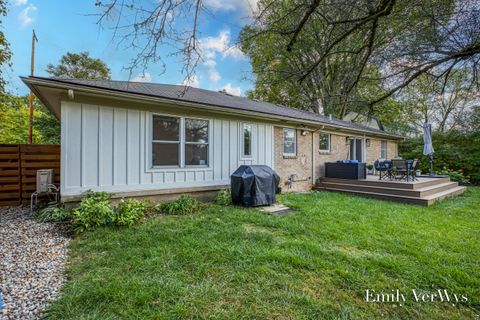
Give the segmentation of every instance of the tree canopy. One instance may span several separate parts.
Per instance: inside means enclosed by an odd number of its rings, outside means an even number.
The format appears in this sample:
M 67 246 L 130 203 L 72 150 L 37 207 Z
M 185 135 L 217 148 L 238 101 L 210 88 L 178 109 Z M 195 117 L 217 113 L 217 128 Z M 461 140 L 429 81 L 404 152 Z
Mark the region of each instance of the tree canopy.
M 259 14 L 254 24 L 244 27 L 240 39 L 244 51 L 251 57 L 256 80 L 255 88 L 251 95 L 269 99 L 272 95 L 278 99 L 293 99 L 291 105 L 300 102 L 316 111 L 316 107 L 327 108 L 340 117 L 350 108 L 364 107 L 369 112 L 410 84 L 421 75 L 427 74 L 442 87 L 457 70 L 469 70 L 469 81 L 479 88 L 477 78 L 480 65 L 480 20 L 479 1 L 460 0 L 456 1 L 435 0 L 409 1 L 382 0 L 338 1 L 295 1 L 283 2 L 263 0 L 259 2 Z
M 9 94 L 2 94 L 0 101 L 0 143 L 9 144 L 16 144 L 27 143 L 28 137 L 28 129 L 29 113 L 28 96 L 16 97 Z M 60 126 L 59 122 L 46 108 L 38 99 L 34 99 L 33 133 L 32 131 L 33 143 L 40 144 L 60 144 Z
M 74 53 L 67 52 L 66 54 L 62 56 L 58 65 L 49 64 L 47 67 L 46 72 L 53 76 L 63 78 L 75 78 L 95 80 L 106 80 L 110 79 L 110 70 L 102 60 L 90 57 L 88 52 Z
M 480 66 L 480 0 L 424 0 L 420 1 L 376 0 L 296 0 L 288 1 L 260 0 L 251 23 L 244 27 L 240 40 L 243 49 L 251 58 L 256 79 L 255 91 L 251 93 L 270 101 L 288 102 L 287 105 L 315 110 L 329 108 L 340 116 L 345 113 L 347 105 L 362 106 L 375 114 L 375 107 L 380 105 L 406 87 L 422 74 L 432 75 L 439 83 L 445 83 L 458 68 L 469 70 L 470 81 L 478 87 L 478 73 Z M 207 0 L 162 0 L 146 4 L 141 1 L 96 1 L 100 10 L 98 24 L 111 24 L 119 43 L 123 43 L 138 54 L 129 67 L 143 67 L 162 59 L 159 48 L 174 43 L 172 54 L 182 55 L 186 77 L 191 77 L 197 63 L 203 58 L 198 39 L 202 17 L 216 14 L 209 9 Z

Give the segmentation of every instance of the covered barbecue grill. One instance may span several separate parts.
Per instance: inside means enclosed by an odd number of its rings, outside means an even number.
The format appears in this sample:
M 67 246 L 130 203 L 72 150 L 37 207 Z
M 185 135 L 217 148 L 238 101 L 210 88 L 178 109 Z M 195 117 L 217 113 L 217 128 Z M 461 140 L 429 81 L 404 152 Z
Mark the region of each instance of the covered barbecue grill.
M 234 204 L 246 206 L 256 206 L 271 205 L 275 203 L 275 194 L 280 192 L 279 184 L 280 178 L 270 167 L 263 165 L 241 165 L 231 176 L 231 191 L 232 201 Z

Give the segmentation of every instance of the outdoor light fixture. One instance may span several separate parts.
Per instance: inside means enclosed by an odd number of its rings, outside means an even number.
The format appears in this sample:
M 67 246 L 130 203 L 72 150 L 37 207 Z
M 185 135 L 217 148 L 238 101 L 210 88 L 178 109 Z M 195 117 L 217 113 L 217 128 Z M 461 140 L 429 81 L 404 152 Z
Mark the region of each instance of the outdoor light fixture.
M 367 138 L 365 141 L 366 143 L 366 147 L 370 147 L 370 139 Z
M 301 131 L 301 135 L 304 136 L 306 136 L 308 132 L 306 130 L 302 129 Z

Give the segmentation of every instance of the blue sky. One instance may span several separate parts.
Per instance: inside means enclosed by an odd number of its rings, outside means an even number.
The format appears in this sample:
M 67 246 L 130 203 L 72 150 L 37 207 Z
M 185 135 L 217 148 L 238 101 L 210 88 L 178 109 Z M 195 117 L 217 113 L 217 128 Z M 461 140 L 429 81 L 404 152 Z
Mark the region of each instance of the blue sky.
M 134 55 L 133 51 L 118 47 L 116 42 L 112 40 L 112 32 L 107 29 L 100 29 L 96 23 L 97 17 L 88 15 L 100 12 L 95 6 L 95 0 L 72 1 L 68 0 L 9 0 L 9 11 L 4 23 L 4 31 L 13 51 L 13 70 L 5 68 L 5 77 L 8 82 L 7 90 L 15 94 L 27 94 L 28 90 L 18 77 L 30 74 L 31 33 L 34 28 L 39 40 L 36 46 L 35 74 L 39 76 L 48 76 L 45 70 L 49 63 L 56 64 L 64 53 L 71 52 L 89 51 L 91 56 L 104 60 L 110 69 L 114 80 L 128 80 L 129 72 L 123 69 Z M 234 44 L 241 27 L 247 22 L 250 11 L 256 0 L 204 0 L 205 4 L 214 16 L 203 16 L 200 22 L 200 39 L 204 60 L 197 69 L 197 76 L 191 84 L 198 87 L 211 90 L 225 89 L 233 94 L 242 95 L 253 86 L 250 62 Z M 184 77 L 181 72 L 182 65 L 178 58 L 167 56 L 169 51 L 165 50 L 162 55 L 167 66 L 163 75 L 161 65 L 150 65 L 143 78 L 141 70 L 134 71 L 131 80 L 176 84 L 183 83 Z

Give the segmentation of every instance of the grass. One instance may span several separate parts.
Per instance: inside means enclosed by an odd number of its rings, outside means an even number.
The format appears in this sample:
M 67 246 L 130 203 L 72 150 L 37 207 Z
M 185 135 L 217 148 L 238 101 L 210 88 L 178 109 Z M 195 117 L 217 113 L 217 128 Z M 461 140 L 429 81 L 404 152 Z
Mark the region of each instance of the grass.
M 478 318 L 480 313 L 480 188 L 469 188 L 464 196 L 447 200 L 428 208 L 387 202 L 334 193 L 293 194 L 282 196 L 282 201 L 297 210 L 293 215 L 274 216 L 252 209 L 212 206 L 201 214 L 186 216 L 164 216 L 153 218 L 131 228 L 106 228 L 82 235 L 71 243 L 68 275 L 70 280 L 63 289 L 60 297 L 48 310 L 49 317 L 56 319 L 260 319 L 371 319 L 379 318 L 404 319 L 447 319 Z M 440 302 L 415 303 L 411 296 L 403 306 L 391 303 L 365 303 L 365 289 L 390 292 L 393 288 L 411 295 L 411 289 L 430 291 L 440 288 L 469 297 L 467 302 L 454 305 Z

